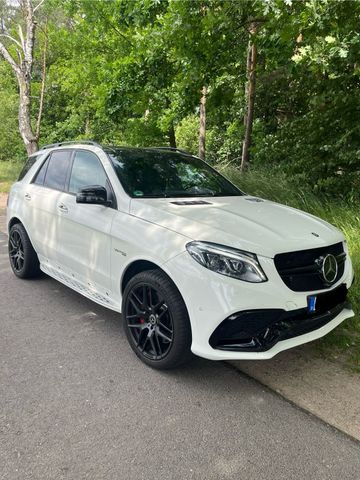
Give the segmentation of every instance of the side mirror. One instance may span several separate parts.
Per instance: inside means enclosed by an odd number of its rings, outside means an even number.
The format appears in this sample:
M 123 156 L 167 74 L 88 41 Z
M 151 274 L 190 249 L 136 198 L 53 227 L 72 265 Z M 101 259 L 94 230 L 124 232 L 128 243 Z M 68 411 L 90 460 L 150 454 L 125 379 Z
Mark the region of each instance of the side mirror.
M 87 204 L 95 204 L 99 205 L 110 206 L 112 202 L 107 199 L 107 193 L 106 189 L 102 186 L 98 185 L 93 185 L 84 187 L 77 193 L 76 198 L 76 203 Z

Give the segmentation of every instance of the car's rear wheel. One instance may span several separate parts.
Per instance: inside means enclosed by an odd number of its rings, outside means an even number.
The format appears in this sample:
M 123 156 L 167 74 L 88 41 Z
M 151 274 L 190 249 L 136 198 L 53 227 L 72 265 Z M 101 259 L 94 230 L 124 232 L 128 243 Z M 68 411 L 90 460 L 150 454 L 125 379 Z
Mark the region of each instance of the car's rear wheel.
M 38 258 L 25 229 L 22 224 L 19 223 L 12 226 L 9 233 L 8 249 L 9 253 L 10 264 L 15 275 L 20 278 L 30 278 L 37 277 L 41 273 Z
M 135 275 L 126 286 L 123 297 L 122 310 L 124 327 L 131 347 L 139 358 L 149 366 L 160 369 L 168 369 L 173 368 L 187 361 L 191 356 L 191 329 L 187 310 L 183 300 L 177 288 L 165 273 L 159 270 L 148 270 Z

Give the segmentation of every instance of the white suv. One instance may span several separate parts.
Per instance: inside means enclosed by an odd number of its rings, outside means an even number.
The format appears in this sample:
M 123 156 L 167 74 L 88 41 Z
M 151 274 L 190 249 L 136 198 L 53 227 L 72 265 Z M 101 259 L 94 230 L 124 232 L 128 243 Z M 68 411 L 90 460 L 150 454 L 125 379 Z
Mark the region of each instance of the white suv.
M 213 360 L 238 359 L 268 359 L 281 351 L 323 336 L 353 314 L 346 297 L 353 280 L 353 271 L 344 237 L 339 230 L 312 215 L 269 201 L 245 194 L 200 159 L 177 149 L 155 148 L 103 147 L 93 142 L 65 142 L 45 147 L 30 158 L 9 196 L 7 215 L 10 263 L 16 276 L 23 278 L 36 276 L 42 271 L 103 306 L 121 312 L 128 341 L 136 354 L 148 365 L 158 368 L 174 367 L 187 359 L 191 353 Z

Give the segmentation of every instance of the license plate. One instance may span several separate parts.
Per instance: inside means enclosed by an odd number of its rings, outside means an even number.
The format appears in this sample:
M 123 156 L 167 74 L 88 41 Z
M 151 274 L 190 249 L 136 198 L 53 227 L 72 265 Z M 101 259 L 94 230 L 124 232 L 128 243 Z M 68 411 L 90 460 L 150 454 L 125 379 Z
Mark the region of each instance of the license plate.
M 308 311 L 309 313 L 313 313 L 316 312 L 316 308 L 317 296 L 308 296 Z

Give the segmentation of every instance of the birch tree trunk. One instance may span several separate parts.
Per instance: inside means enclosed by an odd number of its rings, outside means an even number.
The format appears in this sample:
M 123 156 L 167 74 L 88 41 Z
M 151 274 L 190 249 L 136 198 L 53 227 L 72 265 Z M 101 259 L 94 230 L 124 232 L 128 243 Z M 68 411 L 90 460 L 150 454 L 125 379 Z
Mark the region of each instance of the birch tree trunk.
M 18 117 L 19 123 L 19 130 L 28 154 L 29 156 L 38 150 L 38 140 L 34 133 L 32 129 L 31 120 L 31 92 L 30 83 L 26 77 L 20 74 L 18 78 L 19 90 L 19 113 Z
M 248 166 L 249 160 L 249 150 L 251 143 L 252 130 L 253 124 L 256 87 L 256 75 L 257 53 L 257 48 L 252 36 L 256 33 L 257 26 L 254 21 L 250 26 L 250 30 L 249 34 L 250 36 L 248 48 L 247 65 L 247 74 L 246 97 L 247 106 L 244 118 L 245 132 L 242 150 L 241 167 L 241 171 L 245 171 Z
M 207 88 L 208 87 L 204 86 L 201 91 L 200 107 L 199 118 L 200 116 L 199 139 L 199 146 L 198 157 L 205 161 L 206 153 L 206 102 Z
M 0 40 L 0 54 L 10 65 L 17 79 L 19 90 L 19 113 L 18 117 L 19 127 L 19 131 L 29 156 L 38 150 L 38 144 L 42 106 L 42 104 L 39 112 L 37 133 L 34 132 L 31 122 L 31 80 L 34 57 L 34 50 L 36 22 L 34 17 L 34 13 L 42 4 L 45 0 L 41 0 L 34 9 L 33 7 L 32 0 L 21 0 L 20 7 L 23 13 L 25 22 L 25 35 L 20 24 L 18 27 L 18 39 L 13 37 L 7 33 L 3 25 L 3 32 L 1 36 L 8 38 L 16 47 L 18 62 L 16 62 L 4 44 Z

